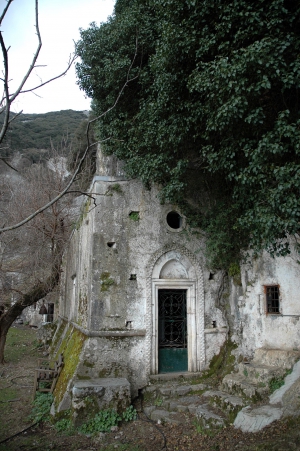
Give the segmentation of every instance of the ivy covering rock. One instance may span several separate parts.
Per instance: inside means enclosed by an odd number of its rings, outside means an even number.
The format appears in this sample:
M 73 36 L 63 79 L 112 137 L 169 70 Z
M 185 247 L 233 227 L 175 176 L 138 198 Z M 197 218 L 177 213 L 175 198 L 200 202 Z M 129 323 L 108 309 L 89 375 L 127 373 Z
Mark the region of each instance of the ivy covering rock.
M 98 136 L 103 139 L 110 137 L 103 146 L 107 153 L 114 153 L 125 162 L 128 176 L 139 176 L 147 185 L 156 182 L 162 184 L 161 198 L 183 205 L 191 225 L 200 226 L 207 233 L 209 258 L 215 267 L 227 267 L 239 259 L 241 249 L 251 247 L 257 251 L 267 249 L 274 255 L 286 255 L 289 251 L 288 237 L 298 233 L 300 215 L 299 192 L 300 185 L 299 70 L 300 25 L 299 20 L 300 6 L 295 2 L 283 0 L 235 1 L 158 0 L 117 0 L 113 14 L 104 25 L 91 24 L 89 29 L 81 31 L 81 38 L 75 48 L 82 61 L 77 64 L 78 85 L 93 99 L 93 110 L 96 115 L 105 111 L 114 103 L 130 69 L 129 78 L 133 79 L 123 93 L 116 107 L 98 121 Z M 195 201 L 191 206 L 186 200 L 192 193 Z

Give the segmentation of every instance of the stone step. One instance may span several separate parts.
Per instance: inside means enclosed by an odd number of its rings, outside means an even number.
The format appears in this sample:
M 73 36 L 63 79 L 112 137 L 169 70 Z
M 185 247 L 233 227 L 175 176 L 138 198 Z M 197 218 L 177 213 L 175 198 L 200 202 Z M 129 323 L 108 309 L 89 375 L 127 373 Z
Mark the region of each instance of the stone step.
M 256 397 L 260 398 L 264 396 L 269 392 L 269 388 L 267 384 L 262 382 L 254 383 L 247 380 L 245 376 L 238 373 L 230 374 L 225 376 L 222 382 L 221 386 L 222 390 L 223 390 L 231 394 L 245 396 L 248 398 Z
M 202 376 L 202 372 L 173 372 L 171 373 L 163 373 L 154 375 L 150 375 L 149 379 L 151 383 L 156 384 L 160 382 L 166 382 L 173 381 L 177 382 L 180 380 L 181 385 L 183 381 L 189 381 L 190 384 L 192 379 L 196 379 Z
M 158 397 L 165 399 L 172 397 L 180 397 L 185 396 L 191 393 L 201 393 L 205 391 L 208 385 L 202 384 L 196 384 L 192 385 L 192 384 L 181 385 L 173 383 L 175 384 L 165 384 L 161 385 L 157 384 L 148 386 L 143 389 L 143 394 L 147 396 L 151 395 L 153 398 Z
M 190 406 L 195 407 L 196 407 L 201 404 L 201 397 L 197 395 L 192 395 L 190 396 L 183 396 L 179 398 L 173 398 L 166 400 L 163 402 L 163 406 L 169 410 L 170 411 L 182 412 L 186 412 L 195 413 L 190 411 Z
M 226 422 L 225 418 L 214 411 L 212 411 L 211 406 L 208 405 L 210 404 L 204 404 L 197 407 L 195 413 L 196 416 L 198 421 L 198 425 L 203 428 L 207 429 L 216 428 L 220 428 L 224 426 Z
M 246 402 L 242 397 L 231 395 L 225 392 L 221 391 L 208 391 L 203 394 L 202 398 L 208 399 L 210 404 L 214 407 L 221 408 L 224 413 L 228 416 L 230 423 L 232 423 L 236 416 L 239 411 L 245 406 Z
M 240 375 L 244 376 L 246 381 L 256 384 L 261 383 L 269 384 L 267 383 L 273 378 L 280 378 L 286 374 L 286 368 L 272 366 L 260 364 L 256 364 L 252 362 L 248 364 L 240 363 L 238 367 Z

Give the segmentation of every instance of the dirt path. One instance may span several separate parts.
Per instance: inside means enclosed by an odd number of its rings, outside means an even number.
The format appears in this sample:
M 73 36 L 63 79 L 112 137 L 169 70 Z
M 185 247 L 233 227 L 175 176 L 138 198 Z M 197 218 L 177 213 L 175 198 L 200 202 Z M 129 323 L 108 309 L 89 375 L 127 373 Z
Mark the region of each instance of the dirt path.
M 75 433 L 68 435 L 57 432 L 49 422 L 29 429 L 23 433 L 1 444 L 4 439 L 12 436 L 32 424 L 30 418 L 34 370 L 37 358 L 42 356 L 43 349 L 38 348 L 35 331 L 31 330 L 25 326 L 18 326 L 10 330 L 6 352 L 6 358 L 8 363 L 0 367 L 0 451 L 51 451 L 112 451 L 116 450 L 123 451 L 230 451 L 279 451 L 300 450 L 300 422 L 297 418 L 274 423 L 257 434 L 243 433 L 231 427 L 221 430 L 218 434 L 213 436 L 200 434 L 195 417 L 182 413 L 183 425 L 157 424 L 149 420 L 141 410 L 141 403 L 137 402 L 138 417 L 136 421 L 122 424 L 113 432 L 98 435 L 94 437 L 88 437 Z

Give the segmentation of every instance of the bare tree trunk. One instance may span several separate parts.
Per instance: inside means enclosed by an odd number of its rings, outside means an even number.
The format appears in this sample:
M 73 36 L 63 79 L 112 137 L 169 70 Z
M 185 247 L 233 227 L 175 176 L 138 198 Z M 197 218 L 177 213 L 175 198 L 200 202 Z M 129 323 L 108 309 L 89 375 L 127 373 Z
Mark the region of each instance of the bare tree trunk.
M 40 282 L 34 286 L 25 294 L 3 314 L 0 318 L 0 364 L 5 364 L 4 355 L 4 351 L 6 340 L 7 334 L 10 327 L 15 320 L 22 312 L 25 308 L 29 306 L 42 299 L 49 293 L 58 285 L 60 278 L 60 270 L 62 258 L 62 253 L 58 252 L 52 266 L 51 274 L 44 282 Z

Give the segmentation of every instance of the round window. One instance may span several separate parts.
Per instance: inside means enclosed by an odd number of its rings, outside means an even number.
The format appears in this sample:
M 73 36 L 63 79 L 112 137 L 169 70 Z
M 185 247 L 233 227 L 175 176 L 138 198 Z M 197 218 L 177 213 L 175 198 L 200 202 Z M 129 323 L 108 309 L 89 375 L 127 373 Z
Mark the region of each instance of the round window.
M 182 226 L 182 218 L 180 214 L 175 211 L 172 211 L 167 214 L 167 218 L 166 218 L 168 226 L 173 229 L 180 229 Z

